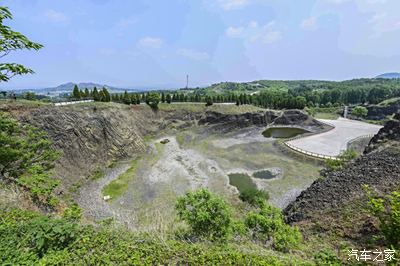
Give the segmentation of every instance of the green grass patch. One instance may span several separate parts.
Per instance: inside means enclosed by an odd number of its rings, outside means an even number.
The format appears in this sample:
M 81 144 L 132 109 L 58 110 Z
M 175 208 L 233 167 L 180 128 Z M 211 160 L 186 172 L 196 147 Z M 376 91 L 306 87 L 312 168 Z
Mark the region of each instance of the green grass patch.
M 339 118 L 339 115 L 336 113 L 329 113 L 317 112 L 314 116 L 314 118 L 320 119 L 335 120 Z
M 97 180 L 103 177 L 104 175 L 104 171 L 101 169 L 97 169 L 94 173 L 90 178 L 92 180 Z
M 139 165 L 140 157 L 138 157 L 133 161 L 131 166 L 126 172 L 122 174 L 116 179 L 111 182 L 106 186 L 102 189 L 102 194 L 105 196 L 111 196 L 111 199 L 115 199 L 119 197 L 125 193 L 128 188 L 128 185 L 130 181 L 134 178 L 138 165 Z
M 228 174 L 229 178 L 229 184 L 235 186 L 239 191 L 240 192 L 244 192 L 248 190 L 255 189 L 257 188 L 253 181 L 252 181 L 250 176 L 246 174 L 240 173 L 239 173 Z

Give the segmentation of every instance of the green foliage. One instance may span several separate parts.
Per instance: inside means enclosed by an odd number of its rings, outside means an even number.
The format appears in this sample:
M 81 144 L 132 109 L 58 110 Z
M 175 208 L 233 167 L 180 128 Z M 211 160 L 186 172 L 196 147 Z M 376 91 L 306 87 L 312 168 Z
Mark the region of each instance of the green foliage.
M 201 237 L 205 237 L 211 240 L 224 240 L 228 238 L 231 233 L 232 218 L 231 217 L 231 210 L 224 200 L 212 194 L 207 189 L 201 189 L 194 192 L 189 192 L 184 196 L 177 199 L 176 208 L 179 218 L 184 221 L 189 225 L 195 236 Z
M 48 171 L 44 170 L 42 166 L 34 165 L 28 169 L 26 173 L 21 176 L 17 181 L 18 184 L 29 190 L 33 198 L 42 202 L 46 202 L 50 198 L 51 194 L 54 190 L 59 184 L 58 180 L 52 178 L 50 173 Z
M 269 253 L 261 253 L 234 246 L 224 245 L 216 245 L 205 243 L 193 243 L 157 238 L 147 234 L 132 233 L 121 229 L 116 230 L 108 227 L 101 226 L 97 228 L 80 226 L 71 220 L 65 219 L 53 219 L 30 212 L 16 210 L 0 211 L 0 265 L 7 265 L 279 265 L 300 264 L 301 262 L 293 258 L 279 257 Z
M 352 109 L 351 114 L 356 116 L 359 117 L 366 117 L 368 114 L 368 109 L 366 107 L 360 106 L 356 106 L 356 107 Z
M 72 96 L 75 100 L 79 100 L 81 98 L 81 94 L 79 89 L 77 85 L 74 85 Z
M 379 220 L 379 227 L 385 239 L 387 244 L 392 246 L 399 250 L 400 246 L 400 191 L 395 191 L 388 195 L 381 197 L 373 194 L 370 189 L 367 188 L 367 193 L 369 200 L 368 204 L 370 212 Z
M 52 143 L 48 139 L 46 134 L 36 128 L 26 124 L 21 124 L 6 114 L 0 112 L 0 175 L 5 178 L 23 187 L 29 191 L 34 199 L 44 202 L 51 199 L 50 195 L 54 189 L 58 185 L 58 181 L 54 180 L 48 171 L 53 168 L 54 164 L 59 155 L 52 147 Z
M 27 37 L 20 33 L 12 30 L 9 26 L 4 25 L 4 20 L 13 18 L 11 13 L 7 7 L 0 7 L 0 36 L 1 34 L 0 43 L 0 59 L 8 55 L 12 52 L 18 50 L 38 50 L 43 47 L 41 44 L 35 43 L 29 40 Z M 0 63 L 0 81 L 8 82 L 13 76 L 19 75 L 35 73 L 30 69 L 22 65 L 14 63 Z
M 244 202 L 246 202 L 251 205 L 254 206 L 262 206 L 266 200 L 267 201 L 269 199 L 269 195 L 267 191 L 256 189 L 258 188 L 248 188 L 241 191 L 240 192 L 239 198 Z
M 258 211 L 249 212 L 246 218 L 245 223 L 247 227 L 250 231 L 252 235 L 255 239 L 266 241 L 272 238 L 272 245 L 276 250 L 286 252 L 293 248 L 297 247 L 302 240 L 302 236 L 300 232 L 297 227 L 292 227 L 284 223 L 282 214 L 280 210 L 265 203 L 264 203 Z
M 63 217 L 64 219 L 72 221 L 80 221 L 80 220 L 82 216 L 82 210 L 78 205 L 74 203 L 75 204 L 73 204 L 64 210 Z
M 316 265 L 321 266 L 338 266 L 342 265 L 341 261 L 340 260 L 332 251 L 328 250 L 321 250 L 315 254 L 314 257 L 314 261 Z
M 32 101 L 36 100 L 36 94 L 33 92 L 26 92 L 24 96 L 26 100 L 28 100 Z
M 357 158 L 358 154 L 355 150 L 349 149 L 347 150 L 346 150 L 340 154 L 337 160 L 331 159 L 327 159 L 325 162 L 325 166 L 328 171 L 335 171 L 341 169 L 345 164 L 347 162 L 356 158 Z
M 158 93 L 152 92 L 147 95 L 147 98 L 146 103 L 153 109 L 158 109 L 158 105 L 160 101 L 160 95 Z

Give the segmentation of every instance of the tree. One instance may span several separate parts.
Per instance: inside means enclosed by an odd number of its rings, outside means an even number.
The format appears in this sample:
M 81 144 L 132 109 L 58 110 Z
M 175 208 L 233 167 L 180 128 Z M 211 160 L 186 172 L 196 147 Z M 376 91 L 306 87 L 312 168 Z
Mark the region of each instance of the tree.
M 42 48 L 42 45 L 31 41 L 24 35 L 18 32 L 13 31 L 9 26 L 4 25 L 4 20 L 9 19 L 13 19 L 12 15 L 7 7 L 0 7 L 0 36 L 1 34 L 0 43 L 0 59 L 10 54 L 11 52 L 19 50 L 38 50 Z M 0 81 L 7 82 L 13 77 L 17 75 L 30 74 L 34 74 L 34 71 L 20 64 L 12 63 L 0 63 Z
M 104 98 L 101 100 L 104 102 L 109 102 L 111 101 L 111 97 L 108 91 L 104 86 L 102 90 Z
M 94 87 L 93 92 L 93 97 L 94 101 L 100 101 L 101 100 L 100 97 L 99 93 L 96 87 Z
M 160 101 L 160 95 L 157 93 L 152 92 L 147 95 L 146 103 L 153 109 L 158 109 L 158 105 Z
M 205 99 L 206 101 L 206 106 L 210 106 L 213 105 L 213 101 L 212 97 L 208 96 L 207 95 Z
M 230 209 L 224 200 L 212 194 L 206 189 L 201 189 L 194 192 L 189 192 L 177 199 L 177 202 L 175 207 L 178 213 L 178 217 L 189 225 L 194 235 L 201 237 L 205 237 L 212 240 L 226 239 L 231 232 L 232 221 Z
M 356 116 L 359 117 L 366 117 L 368 114 L 368 109 L 366 107 L 360 106 L 356 106 L 356 107 L 352 109 L 351 114 Z
M 36 100 L 36 94 L 33 92 L 27 92 L 25 95 L 25 99 L 28 100 L 33 100 L 31 101 Z
M 90 96 L 90 94 L 88 88 L 85 88 L 84 95 L 85 93 L 85 98 L 89 98 Z
M 79 89 L 77 85 L 74 85 L 72 96 L 74 99 L 79 100 L 81 98 L 81 94 Z
M 167 94 L 166 99 L 166 101 L 169 105 L 171 103 L 172 99 L 170 94 Z
M 164 103 L 165 103 L 166 100 L 164 92 L 162 92 L 161 97 L 161 102 Z
M 128 104 L 128 106 L 131 102 L 129 95 L 127 91 L 125 91 L 123 97 L 123 102 L 124 104 Z

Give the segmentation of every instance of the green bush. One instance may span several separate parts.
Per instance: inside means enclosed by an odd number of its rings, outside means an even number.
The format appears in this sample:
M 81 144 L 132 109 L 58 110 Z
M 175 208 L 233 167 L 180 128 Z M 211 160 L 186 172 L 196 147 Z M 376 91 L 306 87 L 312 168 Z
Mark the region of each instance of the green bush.
M 194 192 L 189 192 L 184 196 L 178 198 L 176 205 L 176 209 L 178 213 L 178 217 L 189 225 L 195 236 L 201 237 L 205 237 L 211 240 L 220 240 L 225 239 L 230 235 L 232 222 L 230 209 L 224 200 L 212 194 L 206 189 L 201 189 Z
M 246 202 L 253 206 L 258 206 L 262 205 L 265 201 L 269 199 L 269 195 L 268 192 L 254 188 L 248 188 L 240 192 L 239 198 L 244 202 Z
M 381 197 L 374 195 L 368 188 L 367 191 L 369 202 L 368 203 L 370 212 L 379 220 L 379 227 L 388 245 L 390 245 L 398 249 L 400 248 L 400 191 L 395 191 L 388 195 Z
M 341 261 L 340 260 L 332 251 L 328 250 L 321 250 L 315 254 L 314 257 L 314 261 L 316 265 L 321 266 L 326 266 L 324 265 L 331 266 L 338 266 L 342 265 Z
M 233 245 L 223 245 L 198 242 L 194 243 L 159 238 L 155 235 L 134 233 L 124 230 L 100 226 L 95 228 L 91 226 L 80 226 L 75 223 L 65 219 L 51 219 L 36 213 L 18 210 L 10 210 L 6 211 L 0 210 L 0 265 L 279 265 L 302 264 L 292 257 L 276 256 L 268 252 L 262 253 Z
M 349 149 L 344 151 L 339 155 L 339 156 L 337 160 L 331 159 L 327 159 L 325 162 L 325 167 L 330 171 L 335 171 L 341 169 L 344 165 L 347 162 L 354 159 L 358 156 L 358 154 L 355 150 Z
M 358 117 L 366 117 L 368 114 L 368 109 L 366 107 L 360 106 L 356 106 L 356 107 L 352 109 L 351 114 L 352 114 Z
M 293 248 L 297 247 L 302 240 L 302 236 L 298 228 L 285 224 L 282 214 L 280 210 L 265 203 L 265 205 L 258 211 L 253 211 L 248 214 L 246 218 L 245 223 L 249 230 L 251 231 L 253 238 L 260 240 L 272 240 L 272 244 L 273 248 L 279 251 L 286 252 Z

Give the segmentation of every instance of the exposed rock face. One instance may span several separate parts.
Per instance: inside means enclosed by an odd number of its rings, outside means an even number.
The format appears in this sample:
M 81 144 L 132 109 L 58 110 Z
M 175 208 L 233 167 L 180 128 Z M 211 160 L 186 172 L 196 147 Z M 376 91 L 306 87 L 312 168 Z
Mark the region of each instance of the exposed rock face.
M 310 130 L 311 131 L 317 132 L 325 129 L 325 125 L 322 123 L 314 119 L 310 116 L 303 112 L 299 110 L 288 110 L 283 112 L 280 116 L 273 121 L 274 126 L 275 125 L 287 125 L 300 126 Z
M 277 113 L 272 111 L 266 111 L 268 112 L 247 113 L 234 115 L 228 114 L 224 114 L 216 112 L 206 112 L 204 116 L 199 120 L 198 124 L 201 125 L 209 124 L 210 125 L 217 124 L 224 125 L 230 127 L 242 128 L 254 125 L 258 126 L 262 126 L 266 125 L 270 123 L 277 117 Z
M 271 111 L 233 115 L 223 114 L 215 112 L 206 112 L 204 116 L 198 122 L 199 125 L 211 125 L 213 130 L 224 132 L 230 131 L 236 128 L 243 128 L 253 126 L 266 126 L 270 124 L 277 125 L 290 125 L 304 127 L 316 132 L 323 130 L 326 126 L 303 112 L 299 110 L 288 110 L 283 112 L 275 111 Z
M 368 115 L 367 118 L 371 120 L 381 120 L 385 118 L 385 117 L 396 113 L 400 111 L 400 100 L 398 100 L 398 101 L 389 105 L 385 106 L 374 105 L 370 106 L 367 107 L 368 111 Z
M 347 203 L 363 196 L 364 192 L 362 186 L 366 184 L 382 192 L 386 192 L 400 184 L 400 152 L 395 150 L 386 150 L 366 155 L 358 159 L 353 163 L 351 163 L 341 170 L 329 173 L 325 179 L 316 181 L 306 190 L 301 193 L 294 202 L 291 203 L 284 211 L 287 221 L 291 223 L 308 219 L 333 209 L 343 209 Z
M 114 159 L 128 157 L 145 150 L 145 146 L 141 135 L 145 130 L 142 125 L 141 118 L 136 114 L 127 109 L 108 109 L 96 110 L 90 107 L 82 108 L 78 111 L 73 108 L 61 108 L 48 107 L 36 109 L 24 116 L 20 117 L 20 119 L 46 131 L 54 143 L 55 148 L 63 152 L 63 154 L 56 164 L 55 171 L 56 177 L 63 180 L 63 185 L 67 187 L 88 176 L 100 165 L 104 167 Z
M 380 192 L 387 193 L 393 190 L 396 186 L 400 185 L 400 148 L 398 147 L 400 142 L 400 124 L 399 120 L 393 120 L 387 123 L 371 141 L 364 155 L 353 162 L 348 163 L 343 169 L 333 172 L 328 173 L 324 179 L 315 181 L 309 188 L 301 193 L 297 199 L 288 206 L 284 211 L 287 221 L 291 223 L 309 219 L 309 218 L 316 217 L 331 210 L 339 210 L 344 208 L 348 202 L 353 202 L 364 196 L 363 185 L 368 185 Z M 388 142 L 392 144 L 389 146 L 382 145 Z M 395 116 L 398 119 L 400 115 Z
M 379 148 L 382 148 L 386 146 L 389 142 L 396 141 L 400 142 L 400 113 L 397 113 L 394 118 L 393 120 L 388 121 L 385 125 L 371 140 L 367 148 L 365 149 L 365 153 L 368 153 Z

